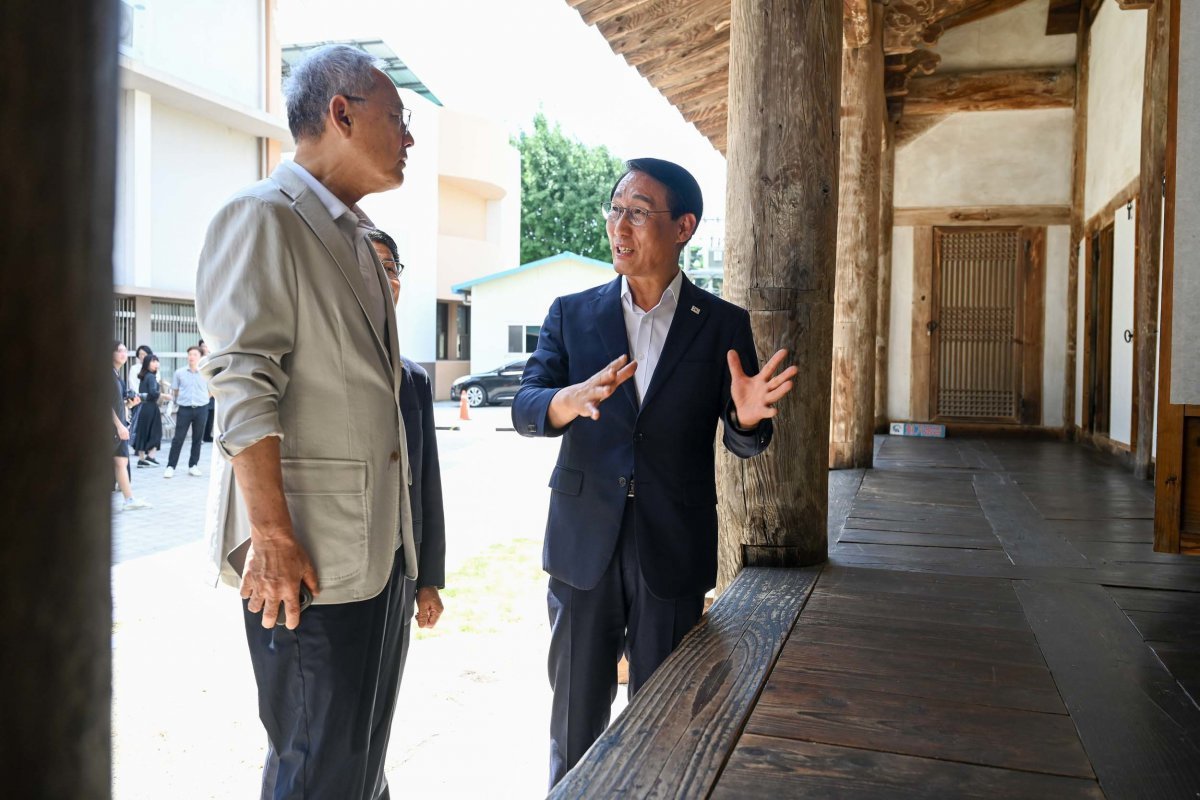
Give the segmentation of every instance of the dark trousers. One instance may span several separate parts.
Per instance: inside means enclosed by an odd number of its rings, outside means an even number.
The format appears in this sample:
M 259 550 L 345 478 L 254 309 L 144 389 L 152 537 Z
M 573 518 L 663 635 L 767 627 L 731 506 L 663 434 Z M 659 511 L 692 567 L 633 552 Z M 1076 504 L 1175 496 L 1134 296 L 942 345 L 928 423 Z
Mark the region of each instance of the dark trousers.
M 550 731 L 550 787 L 554 786 L 578 761 L 607 727 L 618 687 L 617 664 L 623 652 L 629 659 L 628 697 L 632 698 L 702 616 L 703 594 L 669 601 L 656 597 L 644 583 L 637 553 L 633 501 L 628 499 L 616 553 L 596 588 L 582 591 L 552 577 L 549 582 L 548 605 L 552 632 L 548 665 L 553 698 Z
M 208 414 L 204 428 L 203 441 L 209 443 L 213 442 L 213 438 L 212 434 L 215 415 L 215 398 L 210 398 L 208 406 Z
M 190 427 L 191 431 L 191 442 L 188 467 L 194 467 L 199 463 L 203 432 L 208 413 L 208 406 L 193 407 L 185 406 L 180 406 L 177 413 L 176 428 L 172 441 L 168 461 L 168 466 L 173 469 L 177 466 L 184 440 Z
M 268 751 L 263 769 L 262 800 L 386 800 L 390 797 L 383 769 L 394 709 L 407 652 L 416 582 L 404 578 L 403 559 L 398 551 L 390 580 L 379 596 L 360 602 L 311 606 L 302 613 L 300 626 L 292 632 L 281 626 L 263 629 L 260 614 L 250 614 L 243 603 L 246 634 L 258 689 L 260 718 L 268 735 Z

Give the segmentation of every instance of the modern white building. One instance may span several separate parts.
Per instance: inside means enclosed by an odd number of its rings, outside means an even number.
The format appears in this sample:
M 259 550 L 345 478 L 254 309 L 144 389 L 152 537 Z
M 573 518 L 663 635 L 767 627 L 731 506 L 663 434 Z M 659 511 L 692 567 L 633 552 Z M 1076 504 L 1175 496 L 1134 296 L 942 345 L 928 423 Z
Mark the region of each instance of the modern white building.
M 471 351 L 470 372 L 482 372 L 529 355 L 535 350 L 542 323 L 555 298 L 597 286 L 613 279 L 615 273 L 611 264 L 571 253 L 566 252 L 519 266 L 459 283 L 450 288 L 463 296 L 471 309 L 474 336 Z
M 132 349 L 147 343 L 160 355 L 164 377 L 184 362 L 186 347 L 198 341 L 194 307 L 194 287 L 197 258 L 209 220 L 224 200 L 238 188 L 258 180 L 267 171 L 270 153 L 292 142 L 283 115 L 267 111 L 273 104 L 270 87 L 278 81 L 278 57 L 270 40 L 272 0 L 121 0 L 122 30 L 119 65 L 122 93 L 119 114 L 117 207 L 114 247 L 114 334 Z
M 184 361 L 186 348 L 198 340 L 194 306 L 195 273 L 206 227 L 216 210 L 235 191 L 268 175 L 293 149 L 283 106 L 281 82 L 287 70 L 311 46 L 333 42 L 353 43 L 380 59 L 413 114 L 412 130 L 415 140 L 402 189 L 363 199 L 362 209 L 397 241 L 405 268 L 397 311 L 402 351 L 430 371 L 437 397 L 448 397 L 450 382 L 470 369 L 471 311 L 451 289 L 452 284 L 495 272 L 519 260 L 520 158 L 502 125 L 443 108 L 437 97 L 399 56 L 403 18 L 394 6 L 380 5 L 374 13 L 328 14 L 301 0 L 122 0 L 121 78 L 124 90 L 120 114 L 117 220 L 114 253 L 115 335 L 131 348 L 148 343 L 163 360 L 162 373 L 169 376 Z

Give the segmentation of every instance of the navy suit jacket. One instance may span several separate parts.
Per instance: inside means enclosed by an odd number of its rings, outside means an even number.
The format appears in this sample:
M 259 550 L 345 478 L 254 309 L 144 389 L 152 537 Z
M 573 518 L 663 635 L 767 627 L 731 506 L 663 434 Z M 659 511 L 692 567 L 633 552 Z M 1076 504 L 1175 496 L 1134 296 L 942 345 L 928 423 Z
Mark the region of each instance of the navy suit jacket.
M 632 378 L 600 405 L 600 420 L 579 417 L 562 429 L 553 429 L 548 422 L 549 403 L 560 388 L 586 380 L 619 356 L 629 352 L 620 296 L 621 280 L 555 300 L 542 327 L 537 350 L 530 357 L 512 407 L 513 426 L 524 436 L 563 436 L 560 453 L 549 484 L 552 489 L 542 563 L 550 575 L 582 590 L 594 588 L 612 559 L 617 544 L 631 477 L 637 486 L 634 508 L 638 552 L 644 579 L 652 592 L 665 600 L 704 593 L 716 584 L 717 530 L 714 439 L 718 420 L 724 420 L 724 445 L 743 459 L 760 453 L 769 444 L 773 429 L 769 419 L 750 432 L 738 431 L 729 421 L 732 408 L 726 351 L 737 350 L 748 375 L 759 371 L 748 312 L 697 288 L 684 277 L 672 324 L 646 395 L 640 405 Z
M 445 522 L 439 459 L 437 447 L 431 383 L 426 370 L 401 355 L 402 382 L 399 397 L 400 409 L 404 420 L 412 479 L 409 489 L 413 523 L 413 533 L 419 560 L 417 588 L 432 586 L 443 589 L 445 582 Z

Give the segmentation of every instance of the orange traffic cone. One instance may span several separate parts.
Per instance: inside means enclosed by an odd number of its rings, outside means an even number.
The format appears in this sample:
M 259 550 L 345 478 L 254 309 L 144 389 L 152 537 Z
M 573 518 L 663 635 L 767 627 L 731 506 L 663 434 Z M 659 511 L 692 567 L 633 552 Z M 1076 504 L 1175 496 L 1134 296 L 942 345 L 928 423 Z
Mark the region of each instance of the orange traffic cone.
M 470 421 L 469 406 L 468 400 L 465 391 L 460 394 L 460 402 L 459 419 L 463 421 Z

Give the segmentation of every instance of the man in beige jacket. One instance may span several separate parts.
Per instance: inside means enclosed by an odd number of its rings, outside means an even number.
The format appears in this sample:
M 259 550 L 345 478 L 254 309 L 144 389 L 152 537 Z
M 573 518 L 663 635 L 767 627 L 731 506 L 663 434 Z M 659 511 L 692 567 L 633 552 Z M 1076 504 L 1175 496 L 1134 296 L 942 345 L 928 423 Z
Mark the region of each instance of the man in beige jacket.
M 285 88 L 289 125 L 297 143 L 295 160 L 230 199 L 210 224 L 197 276 L 197 310 L 201 333 L 212 349 L 201 367 L 216 401 L 216 446 L 223 457 L 216 460 L 208 512 L 211 556 L 222 578 L 241 587 L 247 637 L 269 746 L 263 777 L 262 798 L 387 798 L 383 766 L 400 672 L 404 621 L 412 615 L 417 561 L 408 491 L 410 476 L 404 427 L 397 400 L 402 376 L 396 324 L 386 277 L 364 233 L 373 226 L 355 205 L 364 195 L 400 187 L 410 146 L 409 115 L 392 83 L 361 50 L 337 45 L 318 49 L 293 68 Z M 251 544 L 240 581 L 225 556 L 248 538 Z M 316 598 L 301 614 L 301 584 Z

